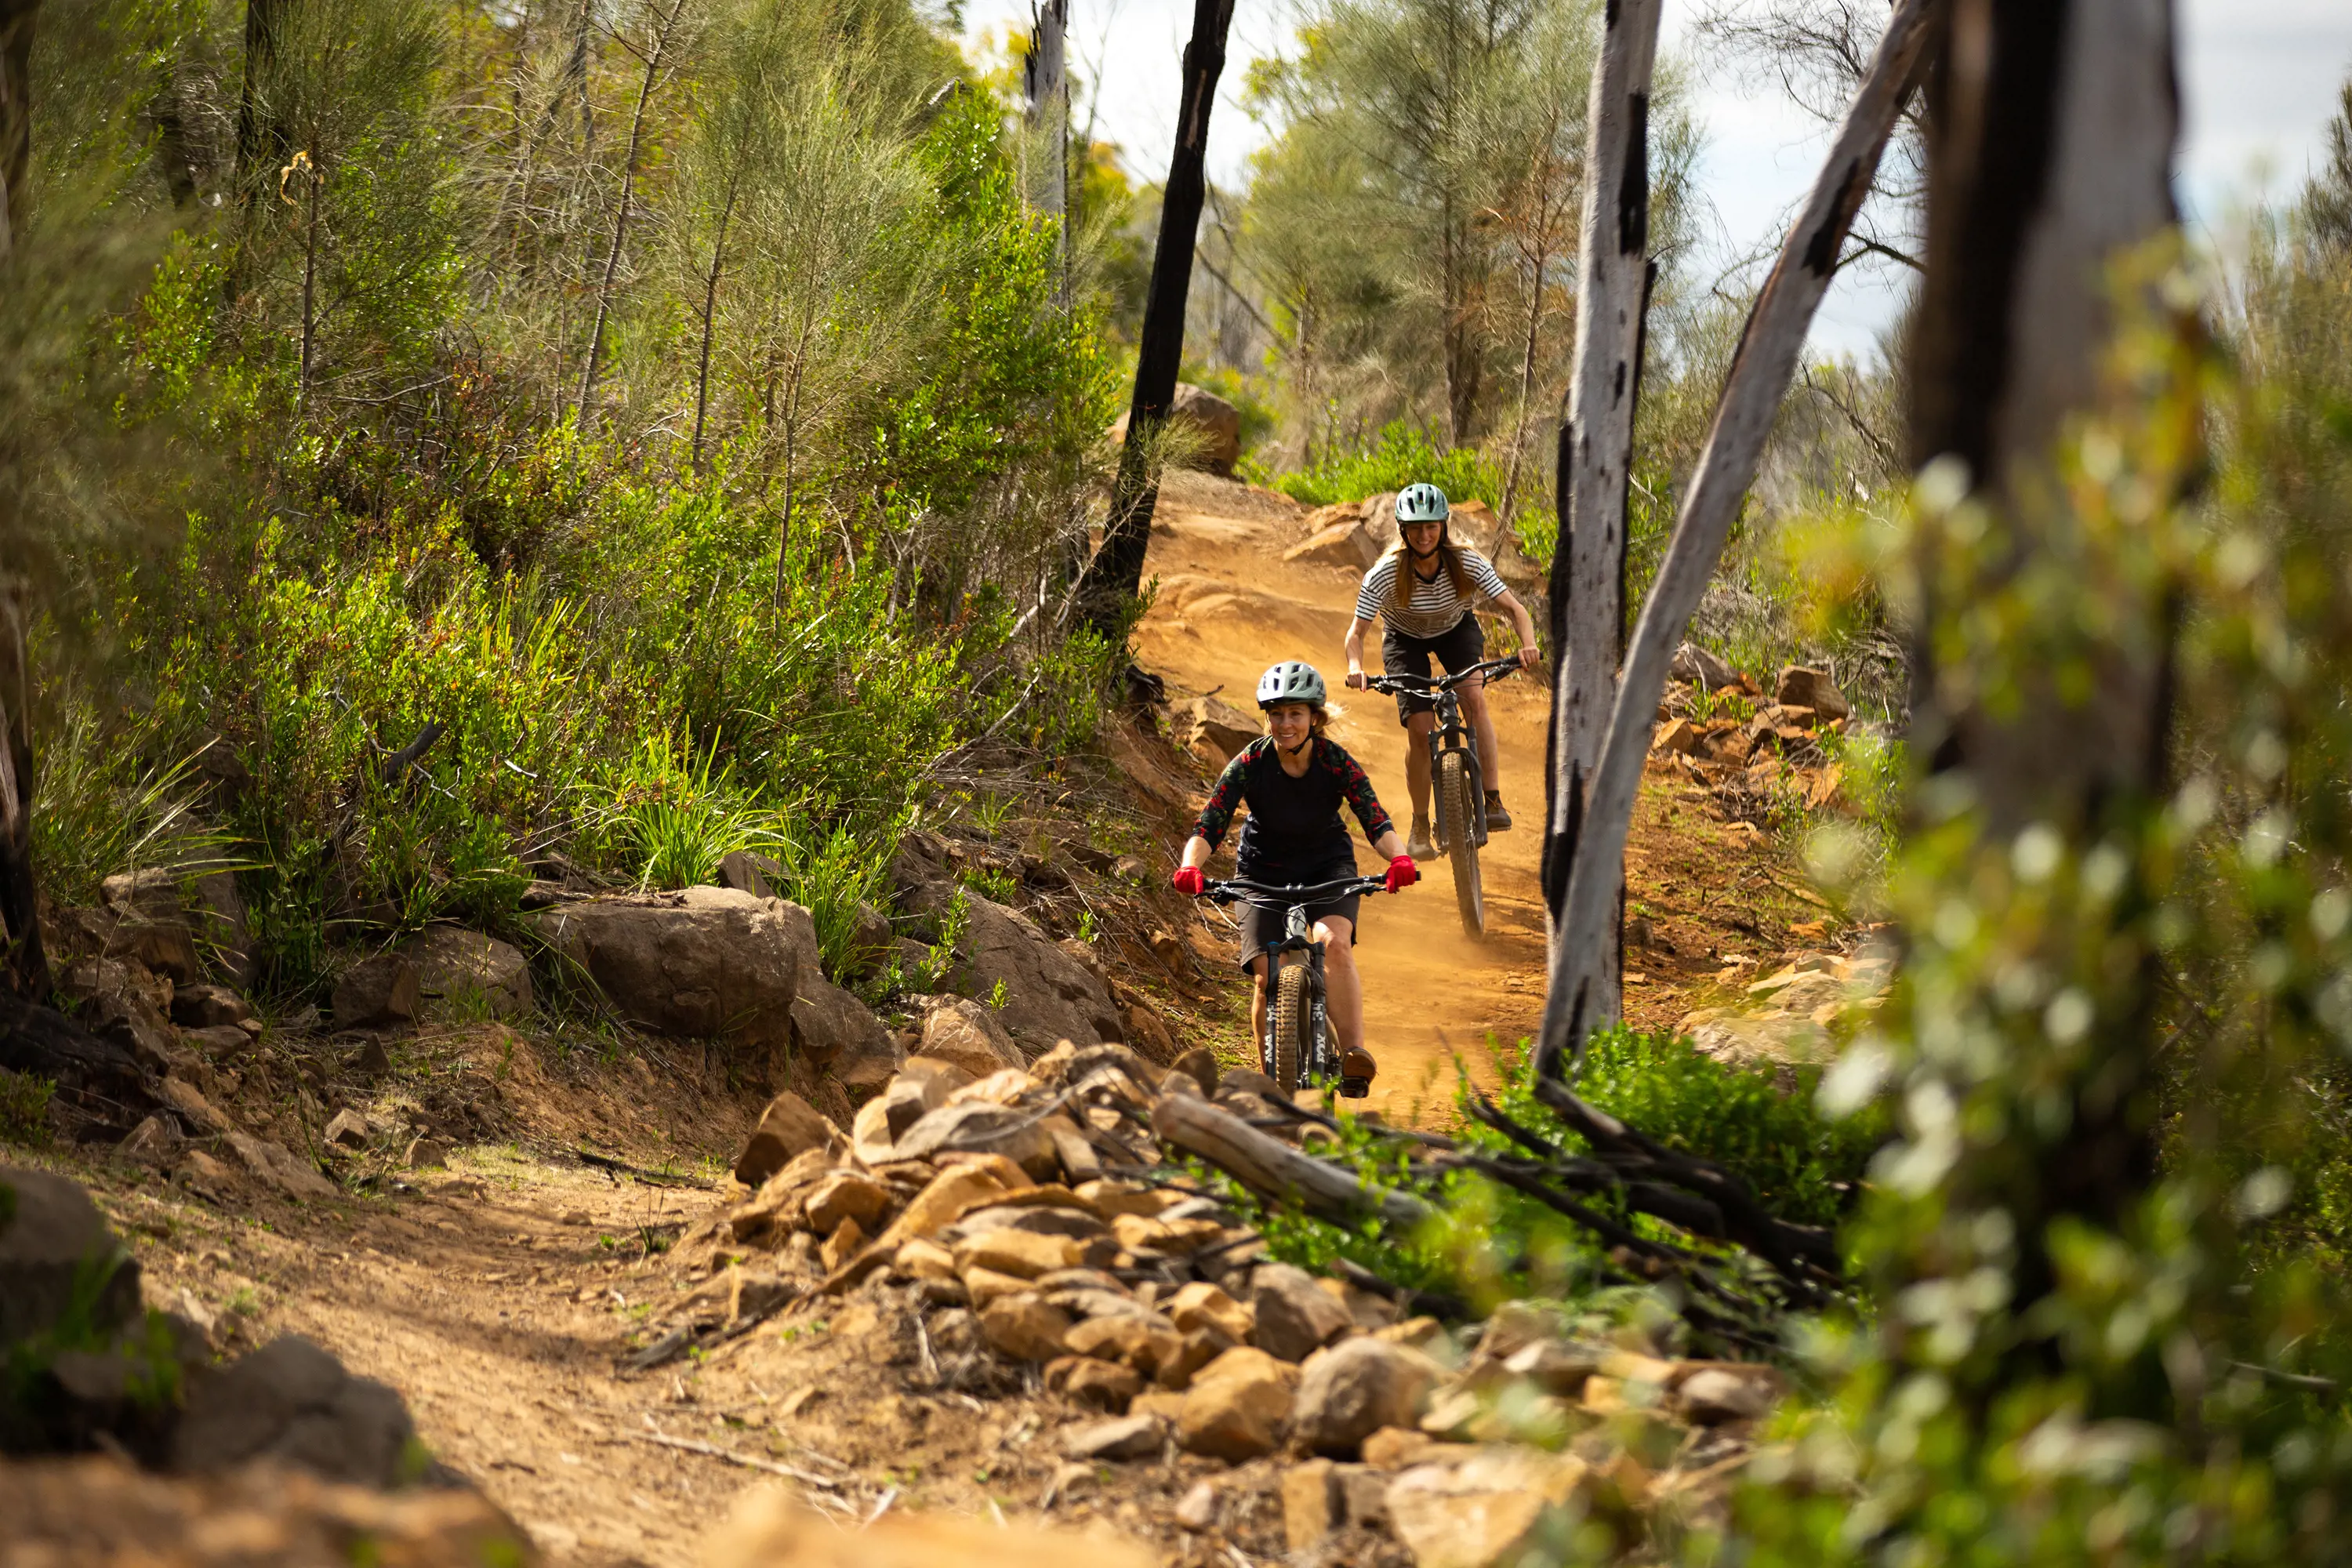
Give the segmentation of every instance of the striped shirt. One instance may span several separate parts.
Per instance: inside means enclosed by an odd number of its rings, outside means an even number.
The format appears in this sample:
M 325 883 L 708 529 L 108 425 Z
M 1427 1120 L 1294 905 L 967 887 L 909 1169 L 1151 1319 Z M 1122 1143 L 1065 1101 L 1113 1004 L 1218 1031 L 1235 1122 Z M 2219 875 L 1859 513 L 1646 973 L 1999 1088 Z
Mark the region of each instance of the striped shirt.
M 1396 576 L 1407 557 L 1402 550 L 1385 553 L 1364 575 L 1354 614 L 1360 622 L 1385 617 L 1388 629 L 1420 638 L 1436 637 L 1454 628 L 1475 605 L 1456 593 L 1451 574 L 1440 566 L 1433 580 L 1423 581 L 1415 574 L 1408 609 L 1401 613 L 1392 605 L 1391 594 Z M 1477 602 L 1491 601 L 1509 591 L 1486 558 L 1472 548 L 1455 546 Z

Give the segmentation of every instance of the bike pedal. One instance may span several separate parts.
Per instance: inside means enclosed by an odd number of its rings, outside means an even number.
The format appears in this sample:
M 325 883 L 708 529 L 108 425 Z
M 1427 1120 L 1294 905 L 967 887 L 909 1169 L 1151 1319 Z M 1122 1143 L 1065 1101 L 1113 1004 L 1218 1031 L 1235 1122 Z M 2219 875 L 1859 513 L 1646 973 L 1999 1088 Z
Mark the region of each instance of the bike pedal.
M 1371 1079 L 1367 1078 L 1354 1077 L 1342 1077 L 1339 1093 L 1342 1099 L 1363 1099 L 1368 1097 Z

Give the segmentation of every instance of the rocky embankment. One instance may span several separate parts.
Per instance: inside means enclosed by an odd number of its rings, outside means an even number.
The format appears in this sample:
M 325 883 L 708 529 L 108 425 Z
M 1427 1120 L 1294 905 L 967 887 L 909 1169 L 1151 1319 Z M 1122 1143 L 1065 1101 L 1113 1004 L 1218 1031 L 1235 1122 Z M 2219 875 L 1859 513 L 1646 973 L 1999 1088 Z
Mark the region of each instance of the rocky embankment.
M 1621 1552 L 1658 1543 L 1706 1521 L 1780 1387 L 1770 1367 L 1678 1359 L 1637 1331 L 1603 1331 L 1552 1304 L 1515 1300 L 1483 1317 L 1352 1270 L 1323 1278 L 1279 1259 L 1185 1153 L 1256 1139 L 1295 1149 L 1329 1136 L 1313 1115 L 1284 1115 L 1261 1074 L 1219 1069 L 1203 1051 L 1162 1070 L 1121 1047 L 1062 1045 L 1027 1066 L 981 1076 L 919 1054 L 843 1130 L 793 1096 L 778 1098 L 738 1163 L 743 1188 L 688 1230 L 672 1254 L 679 1289 L 632 1362 L 644 1373 L 686 1364 L 751 1388 L 826 1385 L 859 1406 L 961 1407 L 996 1440 L 961 1444 L 921 1417 L 899 1435 L 890 1472 L 975 1468 L 986 1484 L 934 1505 L 1108 1520 L 1182 1563 L 1287 1554 L 1293 1563 L 1384 1563 L 1486 1568 L 1576 1531 Z M 748 1432 L 740 1415 L 698 1441 L 729 1461 L 782 1473 L 810 1509 L 852 1517 L 856 1468 L 812 1460 L 804 1395 Z M 866 1453 L 893 1454 L 891 1430 L 867 1427 Z

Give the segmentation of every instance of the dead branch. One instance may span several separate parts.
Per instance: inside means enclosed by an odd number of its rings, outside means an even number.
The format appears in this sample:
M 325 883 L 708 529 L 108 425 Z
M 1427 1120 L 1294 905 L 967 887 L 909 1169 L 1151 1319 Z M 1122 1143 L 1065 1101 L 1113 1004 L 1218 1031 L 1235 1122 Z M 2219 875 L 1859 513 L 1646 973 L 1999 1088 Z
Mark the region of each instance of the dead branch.
M 1631 644 L 1577 837 L 1550 963 L 1538 1064 L 1539 1079 L 1558 1079 L 1564 1066 L 1580 1066 L 1591 1028 L 1609 1018 L 1618 947 L 1616 923 L 1626 837 L 1669 661 L 1706 591 L 1780 407 L 1816 309 L 1830 282 L 1852 221 L 1870 185 L 1900 108 L 1910 94 L 1938 0 L 1901 0 L 1885 32 L 1821 174 L 1750 314 L 1677 523 Z

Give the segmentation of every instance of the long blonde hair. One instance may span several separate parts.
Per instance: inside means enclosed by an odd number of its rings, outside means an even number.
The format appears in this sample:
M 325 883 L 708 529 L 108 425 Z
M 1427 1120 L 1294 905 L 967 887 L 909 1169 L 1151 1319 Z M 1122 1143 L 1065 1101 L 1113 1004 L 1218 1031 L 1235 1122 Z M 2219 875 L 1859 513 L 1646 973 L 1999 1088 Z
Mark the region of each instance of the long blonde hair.
M 1409 612 L 1413 582 L 1411 552 L 1404 538 L 1405 524 L 1399 521 L 1397 538 L 1385 553 L 1399 559 L 1390 593 L 1389 606 L 1398 613 Z M 1441 519 L 1441 531 L 1437 552 L 1443 569 L 1451 580 L 1457 599 L 1467 601 L 1474 596 L 1470 575 L 1450 537 L 1450 521 Z

